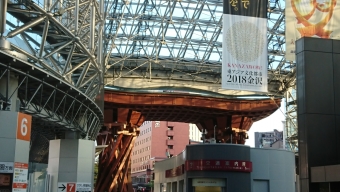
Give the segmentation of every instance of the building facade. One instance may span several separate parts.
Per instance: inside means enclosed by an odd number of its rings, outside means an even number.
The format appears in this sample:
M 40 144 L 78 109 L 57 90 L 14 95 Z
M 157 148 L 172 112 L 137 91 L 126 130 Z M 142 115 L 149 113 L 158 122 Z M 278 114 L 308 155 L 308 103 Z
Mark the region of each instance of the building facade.
M 155 162 L 163 160 L 174 156 L 182 152 L 189 143 L 189 130 L 193 130 L 195 131 L 194 127 L 191 129 L 190 124 L 186 123 L 170 122 L 164 121 L 145 121 L 140 128 L 140 134 L 136 139 L 132 153 L 131 162 L 131 170 L 133 183 L 147 183 L 152 180 L 151 176 L 153 172 Z
M 195 143 L 198 142 L 203 142 L 201 141 L 202 135 L 202 133 L 201 132 L 196 125 L 197 124 L 189 124 L 189 137 L 190 141 Z
M 258 148 L 273 148 L 277 149 L 284 148 L 283 137 L 283 131 L 279 131 L 275 129 L 273 130 L 275 131 L 267 132 L 255 132 L 255 147 Z
M 253 192 L 292 192 L 296 191 L 295 174 L 295 157 L 293 152 L 279 149 L 268 149 L 252 148 L 244 145 L 226 144 L 206 144 L 188 145 L 185 150 L 180 155 L 155 163 L 155 170 L 154 191 L 161 192 Z

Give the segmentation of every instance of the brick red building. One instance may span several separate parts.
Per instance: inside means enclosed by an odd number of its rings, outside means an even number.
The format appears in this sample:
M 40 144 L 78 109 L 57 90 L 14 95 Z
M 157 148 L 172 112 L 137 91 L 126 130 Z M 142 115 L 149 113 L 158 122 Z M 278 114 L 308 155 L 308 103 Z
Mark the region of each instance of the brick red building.
M 162 121 L 146 121 L 140 128 L 140 134 L 136 139 L 132 153 L 131 162 L 131 166 L 132 178 L 134 183 L 146 183 L 150 181 L 150 177 L 152 174 L 153 166 L 155 161 L 160 161 L 169 157 L 174 156 L 182 152 L 189 143 L 189 124 L 187 123 L 172 122 Z

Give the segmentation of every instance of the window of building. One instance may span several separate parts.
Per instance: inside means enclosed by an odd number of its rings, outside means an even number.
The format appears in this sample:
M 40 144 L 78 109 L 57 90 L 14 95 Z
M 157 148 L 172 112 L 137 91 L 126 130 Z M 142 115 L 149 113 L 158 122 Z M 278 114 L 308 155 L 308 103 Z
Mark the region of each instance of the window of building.
M 168 145 L 168 149 L 173 149 L 173 145 Z
M 168 140 L 173 140 L 173 136 L 168 136 Z
M 173 127 L 172 126 L 168 126 L 168 130 L 173 130 Z

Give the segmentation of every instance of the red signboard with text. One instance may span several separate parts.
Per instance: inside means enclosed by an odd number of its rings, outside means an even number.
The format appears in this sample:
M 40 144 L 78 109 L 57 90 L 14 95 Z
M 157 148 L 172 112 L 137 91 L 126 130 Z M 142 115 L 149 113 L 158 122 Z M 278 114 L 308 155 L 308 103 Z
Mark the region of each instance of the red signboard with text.
M 185 170 L 188 171 L 224 171 L 243 172 L 252 172 L 252 162 L 248 161 L 238 160 L 187 160 L 185 164 Z
M 27 187 L 28 169 L 28 163 L 14 162 L 14 166 L 13 175 L 14 175 L 13 179 L 13 183 L 12 188 L 13 186 L 13 192 L 25 192 L 27 191 Z
M 175 177 L 179 176 L 183 174 L 184 174 L 184 165 L 184 164 L 177 167 L 172 169 L 166 170 L 165 175 L 166 178 Z

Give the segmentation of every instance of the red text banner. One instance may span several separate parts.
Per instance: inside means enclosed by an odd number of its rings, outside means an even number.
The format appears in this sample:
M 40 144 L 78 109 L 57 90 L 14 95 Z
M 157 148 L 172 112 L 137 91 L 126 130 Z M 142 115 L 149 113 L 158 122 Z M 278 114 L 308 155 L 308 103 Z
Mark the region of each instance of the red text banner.
M 184 164 L 177 167 L 172 169 L 166 170 L 165 175 L 166 178 L 175 177 L 179 176 L 183 174 L 184 174 L 184 165 Z
M 185 164 L 185 170 L 188 171 L 226 171 L 245 172 L 252 172 L 252 162 L 248 161 L 238 160 L 187 160 Z

